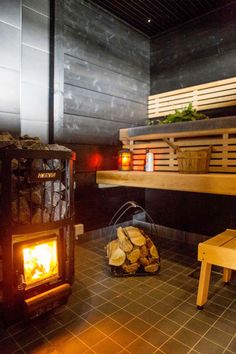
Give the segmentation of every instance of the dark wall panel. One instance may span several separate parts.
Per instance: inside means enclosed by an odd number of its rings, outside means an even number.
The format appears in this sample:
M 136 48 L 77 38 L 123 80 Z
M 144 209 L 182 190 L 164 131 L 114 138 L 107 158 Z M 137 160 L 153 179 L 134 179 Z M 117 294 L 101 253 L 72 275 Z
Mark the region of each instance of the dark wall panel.
M 65 114 L 64 119 L 63 126 L 59 126 L 55 125 L 55 129 L 57 133 L 57 141 L 61 143 L 73 143 L 77 141 L 78 144 L 105 145 L 117 145 L 119 138 L 119 129 L 124 128 L 124 123 L 120 123 L 115 121 L 99 120 L 95 118 L 73 115 Z M 96 141 L 96 144 L 93 143 Z
M 120 187 L 100 189 L 93 189 L 91 186 L 88 190 L 82 189 L 78 191 L 76 201 L 76 223 L 83 223 L 86 231 L 92 230 L 108 226 L 109 223 L 112 217 L 119 208 L 126 202 L 130 200 L 134 200 L 140 205 L 144 206 L 144 192 L 142 189 L 132 188 L 120 188 Z
M 149 88 L 147 82 L 138 81 L 137 79 L 121 74 L 112 71 L 104 67 L 98 66 L 100 65 L 95 65 L 87 61 L 72 57 L 68 55 L 65 55 L 64 64 L 65 62 L 65 83 L 106 94 L 113 96 L 131 100 L 135 102 L 144 104 L 146 108 L 147 98 L 146 96 Z
M 66 0 L 64 15 L 64 53 L 63 57 L 64 73 L 64 87 L 60 86 L 60 92 L 64 91 L 64 116 L 57 114 L 57 120 L 54 127 L 55 133 L 55 140 L 61 143 L 66 143 L 77 152 L 76 171 L 76 222 L 84 224 L 86 231 L 107 225 L 111 217 L 123 203 L 129 200 L 135 200 L 144 206 L 145 193 L 143 189 L 127 188 L 111 188 L 99 189 L 96 183 L 96 170 L 111 169 L 117 169 L 117 157 L 120 146 L 119 137 L 119 129 L 139 124 L 144 124 L 147 114 L 147 97 L 149 93 L 149 66 L 150 44 L 147 38 L 109 14 L 80 0 Z M 63 76 L 62 75 L 57 63 L 58 74 L 56 79 Z M 57 53 L 61 42 L 57 41 Z M 60 38 L 60 34 L 56 33 L 56 39 Z
M 65 85 L 64 94 L 65 112 L 68 114 L 72 114 L 79 115 L 101 119 L 120 122 L 127 123 L 135 125 L 138 123 L 142 124 L 146 113 L 146 107 L 142 104 L 138 103 L 128 100 L 113 96 L 90 90 L 83 88 L 73 86 L 69 84 Z M 88 130 L 88 135 L 90 134 Z
M 94 7 L 89 7 L 89 4 L 81 1 L 69 0 L 65 0 L 65 12 L 66 18 L 65 25 L 76 33 L 82 45 L 86 45 L 84 54 L 87 58 L 87 50 L 91 49 L 100 64 L 105 60 L 104 64 L 101 66 L 106 66 L 107 64 L 114 65 L 112 62 L 121 63 L 112 67 L 121 71 L 121 73 L 125 73 L 128 75 L 133 73 L 135 77 L 148 81 L 148 77 L 143 74 L 149 75 L 149 40 L 143 35 L 134 30 L 131 26 L 126 25 L 109 14 Z M 80 45 L 78 48 L 81 51 Z M 124 67 L 121 66 L 123 63 Z
M 156 38 L 151 41 L 151 93 L 153 94 L 179 88 L 235 76 L 236 72 L 235 55 L 236 57 L 236 44 L 235 40 L 236 32 L 236 25 L 235 21 L 236 15 L 236 10 L 235 3 L 229 5 L 196 20 L 190 22 L 170 32 Z
M 210 235 L 214 235 L 228 228 L 236 228 L 236 223 L 235 217 L 236 209 L 236 198 L 217 195 L 210 195 L 198 193 L 191 193 L 170 191 L 158 190 L 150 190 L 146 190 L 146 206 L 148 211 L 157 223 L 169 227 L 195 233 Z
M 153 67 L 153 74 L 156 79 L 152 83 L 152 93 L 155 94 L 160 90 L 163 92 L 183 87 L 191 86 L 197 84 L 219 80 L 234 76 L 236 72 L 236 60 L 235 62 L 236 51 L 231 51 L 226 53 L 214 55 L 213 57 L 199 58 L 193 61 L 183 62 L 179 63 L 176 67 L 166 65 L 170 69 L 166 70 L 166 67 L 159 71 L 158 65 Z
M 114 146 L 102 146 L 88 145 L 68 144 L 66 145 L 76 152 L 75 172 L 76 188 L 76 223 L 83 223 L 86 231 L 102 227 L 107 226 L 112 216 L 122 204 L 129 200 L 135 200 L 140 204 L 144 206 L 144 199 L 145 197 L 143 189 L 133 188 L 112 187 L 112 188 L 99 189 L 95 182 L 96 180 L 96 170 L 117 169 L 117 156 L 118 148 L 114 148 Z
M 87 143 L 94 144 L 112 144 L 116 146 L 119 142 L 118 137 L 119 129 L 131 126 L 144 124 L 147 114 L 147 97 L 149 93 L 149 69 L 150 43 L 146 37 L 107 13 L 81 0 L 66 0 L 64 14 L 64 75 L 65 79 L 64 96 L 64 117 L 57 122 L 55 130 L 55 139 L 74 142 L 82 145 L 87 137 Z M 67 127 L 75 129 L 69 138 L 65 134 Z
M 74 30 L 66 26 L 65 29 L 65 53 L 73 56 L 78 58 L 82 60 L 87 60 L 93 63 L 93 64 L 105 67 L 110 70 L 127 76 L 135 78 L 139 81 L 144 82 L 149 82 L 149 48 L 147 48 L 147 56 L 143 64 L 138 61 L 137 56 L 140 54 L 136 52 L 134 47 L 133 57 L 129 58 L 126 52 L 125 48 L 118 50 L 115 46 L 114 48 L 99 42 L 96 38 L 92 38 L 93 31 L 90 35 L 91 38 L 86 39 L 81 36 Z M 135 41 L 133 44 L 135 45 Z

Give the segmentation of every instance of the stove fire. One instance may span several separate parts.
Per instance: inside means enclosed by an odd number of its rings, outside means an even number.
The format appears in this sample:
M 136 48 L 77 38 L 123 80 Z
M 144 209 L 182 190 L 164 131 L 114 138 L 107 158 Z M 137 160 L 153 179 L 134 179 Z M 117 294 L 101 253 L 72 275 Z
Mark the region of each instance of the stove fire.
M 57 240 L 56 239 L 45 242 L 43 241 L 37 244 L 34 244 L 23 248 L 24 279 L 27 288 L 28 287 L 44 280 L 50 280 L 53 278 L 58 278 L 58 271 Z

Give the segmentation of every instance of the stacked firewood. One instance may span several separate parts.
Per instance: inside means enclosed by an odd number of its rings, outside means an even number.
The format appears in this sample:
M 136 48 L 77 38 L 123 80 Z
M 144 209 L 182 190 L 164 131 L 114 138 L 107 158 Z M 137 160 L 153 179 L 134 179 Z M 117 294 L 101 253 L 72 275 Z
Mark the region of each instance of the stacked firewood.
M 108 260 L 110 266 L 117 267 L 125 273 L 134 274 L 138 272 L 156 273 L 159 268 L 160 263 L 159 254 L 157 248 L 154 244 L 150 237 L 138 228 L 131 226 L 122 228 L 121 226 L 117 230 L 117 238 L 108 243 L 106 247 Z
M 68 197 L 65 185 L 59 180 L 40 182 L 34 182 L 30 180 L 30 175 L 32 171 L 46 171 L 57 170 L 63 172 L 65 167 L 60 159 L 31 159 L 21 158 L 11 160 L 11 168 L 12 172 L 11 179 L 11 209 L 12 223 L 27 224 L 31 224 L 45 223 L 51 221 L 56 221 L 66 217 L 68 206 Z M 56 144 L 43 144 L 38 137 L 33 137 L 25 136 L 15 139 L 9 132 L 4 132 L 0 134 L 0 149 L 28 150 L 53 151 L 72 151 L 67 148 Z M 0 176 L 2 175 L 1 160 L 0 162 Z M 1 195 L 1 187 L 0 189 L 0 197 Z

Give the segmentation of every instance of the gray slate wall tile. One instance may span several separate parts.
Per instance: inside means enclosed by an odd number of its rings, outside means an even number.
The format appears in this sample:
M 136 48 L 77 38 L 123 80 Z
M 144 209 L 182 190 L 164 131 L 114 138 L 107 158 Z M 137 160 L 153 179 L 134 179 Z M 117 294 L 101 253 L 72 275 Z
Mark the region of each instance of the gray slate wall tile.
M 50 15 L 50 0 L 23 0 L 23 5 L 24 5 L 31 8 L 36 11 L 48 16 Z
M 3 68 L 0 68 L 0 84 L 1 82 L 0 89 L 0 112 L 17 113 L 19 113 L 20 109 L 20 98 L 19 94 L 20 82 L 20 76 L 19 72 Z
M 25 45 L 22 45 L 22 70 L 21 77 L 22 81 L 46 87 L 49 87 L 49 53 L 44 52 Z
M 0 112 L 0 131 L 8 131 L 12 133 L 12 134 L 16 136 L 20 135 L 20 114 L 14 114 L 10 113 Z
M 45 123 L 49 121 L 49 88 L 36 85 L 29 83 L 22 83 L 21 88 L 21 120 L 28 120 L 30 124 L 31 120 L 44 122 Z
M 46 17 L 32 10 L 25 7 L 23 7 L 23 14 L 22 25 L 23 29 L 22 33 L 23 43 L 24 44 L 49 52 L 49 18 Z
M 21 122 L 21 135 L 23 135 L 27 134 L 30 136 L 34 137 L 36 136 L 40 138 L 44 143 L 48 143 L 49 125 L 50 124 L 38 121 L 31 120 L 33 121 L 31 121 L 22 119 Z
M 21 9 L 21 1 L 19 0 L 1 0 L 0 3 L 0 21 L 2 21 L 11 25 L 15 26 L 19 28 L 20 27 Z
M 21 34 L 20 30 L 16 28 L 2 22 L 0 22 L 0 46 L 1 50 L 0 61 L 0 67 L 10 68 L 11 69 L 16 70 L 20 70 L 20 49 L 21 51 L 20 44 L 20 38 Z

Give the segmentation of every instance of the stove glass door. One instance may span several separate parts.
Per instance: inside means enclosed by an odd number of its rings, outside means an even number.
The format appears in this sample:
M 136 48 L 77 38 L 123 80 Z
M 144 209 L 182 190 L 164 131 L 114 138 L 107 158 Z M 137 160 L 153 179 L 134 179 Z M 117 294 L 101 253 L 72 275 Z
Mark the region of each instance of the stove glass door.
M 46 280 L 52 280 L 52 278 L 58 278 L 59 276 L 58 254 L 57 243 L 57 237 L 42 241 L 36 241 L 33 243 L 28 244 L 23 247 L 23 260 L 24 276 L 26 287 L 30 287 L 35 285 L 36 283 L 40 283 Z

